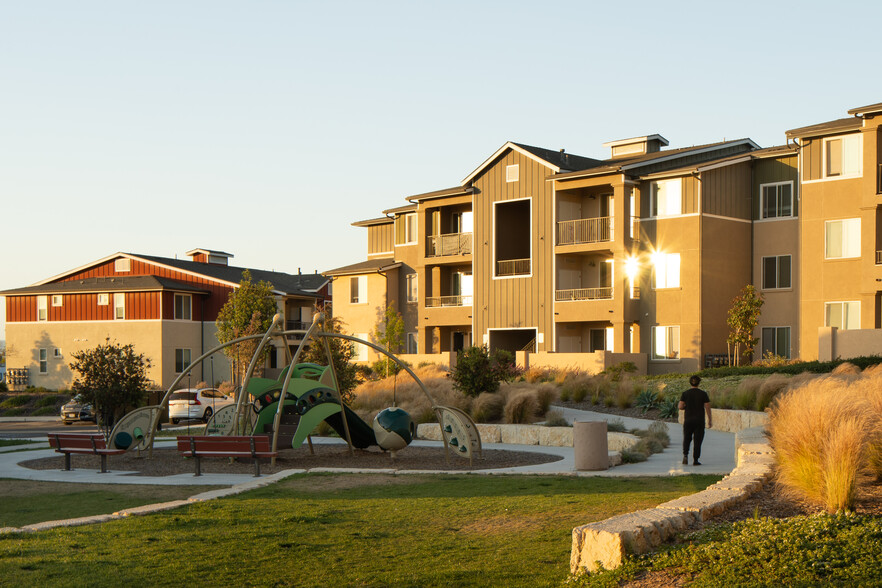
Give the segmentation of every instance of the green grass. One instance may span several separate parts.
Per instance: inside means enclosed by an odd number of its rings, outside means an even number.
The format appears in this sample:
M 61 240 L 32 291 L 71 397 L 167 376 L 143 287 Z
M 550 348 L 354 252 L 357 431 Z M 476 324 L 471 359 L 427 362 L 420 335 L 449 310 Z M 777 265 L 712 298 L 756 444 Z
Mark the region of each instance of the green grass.
M 197 504 L 167 512 L 97 525 L 61 529 L 26 535 L 0 536 L 0 575 L 8 585 L 118 586 L 151 584 L 160 586 L 257 585 L 292 586 L 557 586 L 567 578 L 572 527 L 655 504 L 702 489 L 719 478 L 714 476 L 626 479 L 557 477 L 481 476 L 300 475 L 236 497 Z
M 830 515 L 822 514 L 781 520 L 767 519 L 749 520 L 715 526 L 695 535 L 689 542 L 656 554 L 632 559 L 619 569 L 580 577 L 571 584 L 582 586 L 618 586 L 620 581 L 632 579 L 643 572 L 664 570 L 675 575 L 684 575 L 692 579 L 690 586 L 701 587 L 732 586 L 882 586 L 882 518 L 849 514 Z
M 23 480 L 0 479 L 0 527 L 9 526 L 17 527 L 40 522 L 112 513 L 122 509 L 149 504 L 184 499 L 196 494 L 216 488 L 203 486 L 170 486 L 103 484 L 83 484 L 59 482 L 39 482 Z
M 35 443 L 33 441 L 22 439 L 0 439 L 0 447 L 23 445 Z

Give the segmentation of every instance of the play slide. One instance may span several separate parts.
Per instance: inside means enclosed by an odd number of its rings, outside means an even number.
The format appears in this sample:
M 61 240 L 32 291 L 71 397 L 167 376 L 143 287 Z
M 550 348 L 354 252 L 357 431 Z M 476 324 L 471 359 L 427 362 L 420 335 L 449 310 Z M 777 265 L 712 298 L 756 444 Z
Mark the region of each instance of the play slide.
M 357 414 L 344 404 L 343 406 L 350 435 L 353 447 L 363 449 L 373 445 L 377 445 L 375 434 L 371 425 L 362 420 Z M 343 439 L 346 439 L 342 416 L 339 412 L 324 419 Z

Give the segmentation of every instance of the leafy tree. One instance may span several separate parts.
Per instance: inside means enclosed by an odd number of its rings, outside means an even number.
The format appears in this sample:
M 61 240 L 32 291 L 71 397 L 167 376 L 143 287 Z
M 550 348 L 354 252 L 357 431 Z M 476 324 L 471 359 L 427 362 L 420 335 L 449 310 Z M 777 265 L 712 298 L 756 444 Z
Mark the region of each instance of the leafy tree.
M 331 352 L 331 358 L 337 377 L 340 395 L 344 402 L 349 403 L 353 400 L 354 396 L 352 392 L 359 383 L 359 372 L 357 366 L 351 361 L 355 354 L 354 344 L 347 340 L 336 337 L 328 337 L 327 341 Z M 309 344 L 302 354 L 300 361 L 326 366 L 330 365 L 322 338 L 316 337 Z M 343 321 L 338 317 L 331 317 L 326 315 L 320 328 L 324 332 L 342 334 L 346 334 Z
M 278 309 L 272 290 L 272 285 L 264 280 L 253 284 L 250 272 L 245 270 L 239 283 L 239 287 L 231 292 L 227 301 L 220 311 L 216 321 L 218 342 L 223 343 L 245 336 L 262 334 L 269 328 Z M 259 338 L 240 343 L 224 348 L 224 353 L 229 357 L 232 364 L 236 381 L 241 384 L 249 364 L 259 344 Z M 269 349 L 265 347 L 255 368 L 257 375 L 261 374 L 263 365 L 268 355 Z
M 516 365 L 514 356 L 511 352 L 501 349 L 496 349 L 491 355 L 486 346 L 473 346 L 458 352 L 456 365 L 449 375 L 453 382 L 453 387 L 467 395 L 475 397 L 484 392 L 495 392 L 499 389 L 500 381 L 509 381 L 518 375 L 519 371 Z
M 752 358 L 755 347 L 760 339 L 753 337 L 764 302 L 762 295 L 758 293 L 753 285 L 747 285 L 741 290 L 740 294 L 733 299 L 731 308 L 728 313 L 727 322 L 730 332 L 726 343 L 734 347 L 734 364 L 739 366 L 741 356 L 745 355 Z
M 116 419 L 124 415 L 126 411 L 142 403 L 145 397 L 148 385 L 147 370 L 151 365 L 150 360 L 143 355 L 136 353 L 132 344 L 122 345 L 110 342 L 109 337 L 105 343 L 91 350 L 82 350 L 72 354 L 74 361 L 69 364 L 71 369 L 79 374 L 72 384 L 72 389 L 95 408 L 98 415 L 98 421 L 104 430 L 108 435 Z
M 385 347 L 386 350 L 392 353 L 398 353 L 403 343 L 404 333 L 404 321 L 402 315 L 395 310 L 394 301 L 386 307 L 385 311 L 376 325 L 372 335 L 374 342 Z M 375 364 L 374 371 L 385 370 L 386 377 L 390 376 L 390 371 L 397 373 L 399 367 L 387 357 L 383 357 L 380 361 Z

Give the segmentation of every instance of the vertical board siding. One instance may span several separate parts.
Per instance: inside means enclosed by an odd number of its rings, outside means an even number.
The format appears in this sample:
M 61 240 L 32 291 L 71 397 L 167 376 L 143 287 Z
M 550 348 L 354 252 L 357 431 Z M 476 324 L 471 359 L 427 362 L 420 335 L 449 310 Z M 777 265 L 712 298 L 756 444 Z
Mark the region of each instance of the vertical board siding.
M 750 185 L 751 171 L 750 164 L 746 162 L 718 168 L 704 172 L 701 176 L 702 208 L 704 213 L 727 217 L 747 220 L 751 218 L 751 189 Z
M 823 141 L 820 139 L 811 139 L 801 147 L 803 159 L 803 180 L 808 181 L 822 179 L 822 145 Z
M 767 184 L 792 181 L 792 199 L 793 215 L 798 216 L 799 201 L 798 194 L 799 189 L 798 174 L 798 156 L 794 154 L 778 158 L 757 160 L 754 165 L 753 196 L 754 194 L 753 219 L 761 219 L 762 196 L 760 188 L 763 184 Z

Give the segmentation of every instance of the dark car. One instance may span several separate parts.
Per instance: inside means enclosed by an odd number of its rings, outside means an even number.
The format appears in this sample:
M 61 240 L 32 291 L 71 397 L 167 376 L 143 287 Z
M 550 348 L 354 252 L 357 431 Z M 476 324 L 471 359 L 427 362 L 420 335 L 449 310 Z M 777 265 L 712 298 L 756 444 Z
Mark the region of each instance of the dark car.
M 95 413 L 91 405 L 83 402 L 79 398 L 74 398 L 61 408 L 61 418 L 64 424 L 70 424 L 81 421 L 96 421 Z

